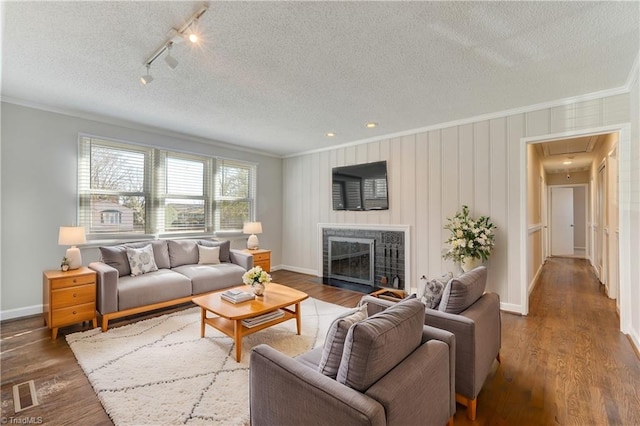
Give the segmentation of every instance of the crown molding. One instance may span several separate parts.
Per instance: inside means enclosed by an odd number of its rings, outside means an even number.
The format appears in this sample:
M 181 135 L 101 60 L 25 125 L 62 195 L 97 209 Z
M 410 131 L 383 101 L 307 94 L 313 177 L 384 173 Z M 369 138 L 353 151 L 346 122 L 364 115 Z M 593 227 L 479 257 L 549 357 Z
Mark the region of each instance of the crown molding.
M 586 94 L 573 97 L 565 98 L 497 112 L 437 124 L 378 136 L 354 141 L 332 146 L 284 156 L 282 158 L 290 158 L 355 146 L 368 143 L 407 136 L 458 126 L 525 113 L 586 101 L 629 93 L 631 87 L 626 85 L 621 87 Z

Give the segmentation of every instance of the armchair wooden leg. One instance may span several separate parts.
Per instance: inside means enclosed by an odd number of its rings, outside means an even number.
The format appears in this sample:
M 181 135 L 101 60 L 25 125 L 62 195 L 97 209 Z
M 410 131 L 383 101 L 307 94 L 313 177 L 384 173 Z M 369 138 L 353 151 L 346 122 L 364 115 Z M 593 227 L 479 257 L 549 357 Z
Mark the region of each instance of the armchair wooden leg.
M 467 411 L 467 416 L 469 420 L 476 421 L 477 400 L 477 396 L 475 399 L 470 399 L 456 393 L 455 398 L 457 402 L 466 407 Z
M 454 422 L 454 420 L 453 416 L 449 418 L 447 424 L 447 426 L 453 426 Z
M 469 399 L 469 403 L 467 406 L 467 416 L 470 420 L 475 421 L 476 419 L 477 401 L 477 397 L 476 399 L 470 400 Z

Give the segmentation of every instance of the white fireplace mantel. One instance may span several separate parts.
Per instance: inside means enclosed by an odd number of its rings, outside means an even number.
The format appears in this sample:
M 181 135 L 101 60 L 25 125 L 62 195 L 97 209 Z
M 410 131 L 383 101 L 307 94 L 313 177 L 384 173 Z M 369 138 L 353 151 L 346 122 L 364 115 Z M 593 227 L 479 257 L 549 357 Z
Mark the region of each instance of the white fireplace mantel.
M 339 229 L 362 230 L 391 231 L 400 232 L 404 232 L 404 256 L 405 260 L 404 267 L 404 290 L 409 294 L 412 287 L 411 265 L 410 264 L 411 258 L 410 247 L 411 249 L 410 234 L 410 225 L 394 225 L 386 224 L 382 225 L 374 224 L 356 224 L 334 223 L 318 223 L 318 241 L 320 245 L 318 252 L 318 276 L 321 277 L 323 273 L 323 239 L 324 229 Z

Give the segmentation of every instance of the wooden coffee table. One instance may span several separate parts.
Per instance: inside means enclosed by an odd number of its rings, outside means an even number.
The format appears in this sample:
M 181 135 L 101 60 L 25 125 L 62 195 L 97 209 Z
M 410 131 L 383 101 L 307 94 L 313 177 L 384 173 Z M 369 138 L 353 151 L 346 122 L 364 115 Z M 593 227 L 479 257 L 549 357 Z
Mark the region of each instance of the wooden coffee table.
M 206 323 L 234 339 L 236 352 L 236 361 L 239 362 L 241 358 L 242 337 L 259 331 L 285 321 L 296 318 L 297 334 L 300 335 L 301 329 L 300 302 L 308 298 L 307 294 L 298 290 L 272 282 L 267 285 L 263 296 L 257 297 L 253 300 L 234 304 L 221 299 L 221 294 L 229 289 L 193 298 L 193 302 L 201 308 L 201 329 L 200 336 L 204 337 Z M 242 325 L 242 320 L 254 317 L 278 310 L 279 308 L 284 312 L 284 316 L 254 327 L 248 328 Z M 233 288 L 244 291 L 250 291 L 249 287 L 244 285 Z M 208 311 L 215 315 L 211 317 L 207 316 Z M 289 307 L 295 306 L 294 311 Z

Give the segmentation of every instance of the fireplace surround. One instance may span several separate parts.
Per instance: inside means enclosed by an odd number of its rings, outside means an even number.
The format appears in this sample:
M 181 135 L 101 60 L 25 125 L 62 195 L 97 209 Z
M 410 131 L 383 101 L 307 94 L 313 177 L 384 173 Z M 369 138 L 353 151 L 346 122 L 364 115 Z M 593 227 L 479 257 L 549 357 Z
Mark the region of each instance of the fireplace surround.
M 410 227 L 406 225 L 322 224 L 318 225 L 319 239 L 321 246 L 319 264 L 320 275 L 325 283 L 329 283 L 334 279 L 351 283 L 367 288 L 391 288 L 409 291 L 412 284 L 410 275 L 409 236 Z M 336 273 L 331 261 L 332 241 L 347 242 L 347 245 L 355 244 L 352 249 L 354 259 L 346 260 L 349 256 L 348 249 L 343 247 L 338 257 L 333 263 L 340 268 L 340 273 Z M 368 255 L 363 254 L 365 245 L 372 254 Z M 345 270 L 352 273 L 343 274 Z

